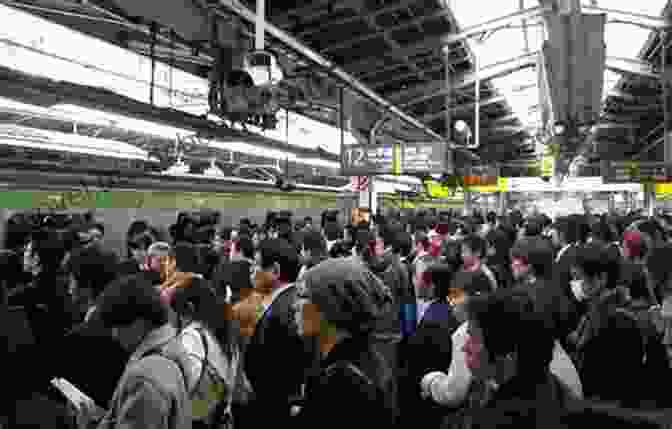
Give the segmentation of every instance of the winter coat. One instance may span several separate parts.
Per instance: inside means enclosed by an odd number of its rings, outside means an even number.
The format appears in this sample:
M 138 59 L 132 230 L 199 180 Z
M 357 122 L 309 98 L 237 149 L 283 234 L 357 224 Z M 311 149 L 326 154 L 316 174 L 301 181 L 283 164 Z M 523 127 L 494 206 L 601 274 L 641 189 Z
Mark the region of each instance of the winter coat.
M 158 429 L 188 429 L 192 427 L 190 406 L 184 369 L 187 365 L 186 352 L 176 340 L 177 330 L 168 324 L 149 332 L 149 334 L 132 355 L 118 384 L 108 412 L 98 427 L 100 429 L 116 428 L 137 429 L 153 428 Z
M 290 427 L 302 429 L 313 429 L 317 427 L 370 427 L 391 428 L 394 424 L 396 410 L 394 404 L 395 380 L 383 357 L 374 350 L 369 338 L 357 339 L 349 338 L 336 345 L 320 363 L 320 372 L 310 379 L 306 388 L 306 399 L 301 411 Z
M 619 402 L 626 405 L 637 401 L 638 392 L 631 388 L 638 380 L 638 370 L 641 366 L 644 354 L 642 337 L 636 320 L 622 310 L 627 307 L 627 291 L 621 288 L 605 291 L 588 303 L 588 310 L 571 338 L 575 344 L 576 350 L 574 359 L 582 381 L 586 397 Z

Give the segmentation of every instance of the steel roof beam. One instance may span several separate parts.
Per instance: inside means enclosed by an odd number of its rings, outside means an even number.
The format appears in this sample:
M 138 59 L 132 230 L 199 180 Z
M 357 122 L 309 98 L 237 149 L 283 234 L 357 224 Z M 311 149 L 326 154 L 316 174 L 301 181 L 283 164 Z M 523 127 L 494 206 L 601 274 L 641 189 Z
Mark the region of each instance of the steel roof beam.
M 374 39 L 382 36 L 384 32 L 390 32 L 407 29 L 425 21 L 432 19 L 444 17 L 453 15 L 449 9 L 442 9 L 440 10 L 428 15 L 419 16 L 403 23 L 388 27 L 381 31 L 363 35 L 350 39 L 345 40 L 342 42 L 328 46 L 321 50 L 320 54 L 328 53 L 354 46 L 359 43 Z
M 424 115 L 420 118 L 423 122 L 430 123 L 445 116 L 445 110 L 441 110 L 441 111 L 434 113 Z M 479 105 L 484 106 L 493 104 L 506 102 L 506 97 L 502 96 L 497 96 L 481 100 Z M 451 107 L 451 112 L 455 113 L 460 112 L 469 111 L 473 111 L 475 103 L 467 103 L 454 106 Z
M 428 80 L 424 71 L 418 67 L 416 63 L 410 60 L 409 56 L 402 55 L 398 52 L 402 49 L 402 46 L 386 31 L 376 22 L 376 17 L 371 16 L 368 11 L 362 10 L 358 10 L 361 16 L 369 26 L 374 28 L 377 32 L 383 31 L 383 37 L 385 42 L 392 50 L 391 55 L 401 60 L 413 71 L 415 75 L 419 75 L 424 80 Z M 376 89 L 375 85 L 373 88 Z
M 421 84 L 397 94 L 391 100 L 400 103 L 404 108 L 415 105 L 432 98 L 445 95 L 447 91 L 445 87 L 445 79 L 431 81 L 427 84 Z M 537 52 L 533 53 L 527 54 L 505 61 L 484 67 L 480 70 L 479 77 L 482 81 L 504 76 L 523 69 L 535 66 L 537 61 Z M 458 89 L 462 89 L 468 87 L 476 82 L 476 73 L 471 72 L 454 79 L 451 90 Z M 411 94 L 416 94 L 420 92 L 424 94 L 414 98 Z M 413 97 L 408 100 L 408 96 Z
M 384 14 L 409 7 L 417 4 L 417 0 L 404 0 L 399 3 L 387 5 L 381 8 L 371 11 L 364 15 L 357 15 L 350 17 L 346 17 L 329 21 L 319 25 L 317 27 L 299 32 L 295 35 L 299 38 L 303 38 L 328 29 L 335 26 L 347 24 L 361 20 L 361 19 L 374 18 Z
M 647 62 L 637 59 L 617 57 L 607 57 L 605 65 L 606 69 L 621 74 L 626 74 L 637 75 L 655 79 L 660 79 L 660 74 L 653 65 Z
M 601 7 L 592 5 L 582 5 L 581 7 L 583 11 L 593 13 L 603 13 L 607 14 L 610 22 L 627 23 L 653 30 L 661 30 L 670 28 L 670 21 L 661 16 L 653 16 L 626 11 Z
M 273 25 L 268 22 L 265 28 L 269 35 L 273 37 L 285 45 L 304 56 L 309 60 L 325 70 L 335 78 L 345 83 L 357 92 L 372 101 L 387 114 L 393 116 L 425 133 L 428 136 L 439 141 L 445 141 L 445 139 L 426 125 L 402 111 L 397 106 L 383 98 L 367 86 L 330 61 L 306 46 L 284 31 Z M 256 19 L 256 14 L 249 9 L 238 0 L 219 0 L 220 4 L 249 22 L 254 23 Z
M 449 34 L 443 37 L 443 44 L 447 45 L 459 42 L 479 35 L 483 33 L 504 28 L 514 24 L 518 24 L 522 20 L 528 20 L 542 15 L 546 12 L 552 11 L 552 7 L 547 6 L 545 7 L 538 6 L 523 10 L 468 27 L 455 34 Z

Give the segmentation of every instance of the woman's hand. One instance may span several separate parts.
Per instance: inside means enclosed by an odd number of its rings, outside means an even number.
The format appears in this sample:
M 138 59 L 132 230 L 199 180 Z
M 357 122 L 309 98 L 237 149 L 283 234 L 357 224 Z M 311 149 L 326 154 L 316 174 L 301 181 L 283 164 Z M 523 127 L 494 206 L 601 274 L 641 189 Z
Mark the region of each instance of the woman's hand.
M 80 402 L 77 407 L 70 403 L 69 405 L 72 414 L 75 416 L 78 429 L 90 429 L 96 426 L 99 421 L 104 417 L 105 411 L 92 402 Z

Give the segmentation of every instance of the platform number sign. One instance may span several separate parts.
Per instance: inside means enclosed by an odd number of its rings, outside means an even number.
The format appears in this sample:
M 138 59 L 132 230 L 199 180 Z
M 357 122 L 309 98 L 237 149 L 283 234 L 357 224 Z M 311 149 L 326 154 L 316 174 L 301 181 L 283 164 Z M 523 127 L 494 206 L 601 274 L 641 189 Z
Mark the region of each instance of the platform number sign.
M 354 168 L 366 168 L 366 152 L 363 147 L 359 146 L 360 147 L 353 147 L 345 149 L 345 164 Z

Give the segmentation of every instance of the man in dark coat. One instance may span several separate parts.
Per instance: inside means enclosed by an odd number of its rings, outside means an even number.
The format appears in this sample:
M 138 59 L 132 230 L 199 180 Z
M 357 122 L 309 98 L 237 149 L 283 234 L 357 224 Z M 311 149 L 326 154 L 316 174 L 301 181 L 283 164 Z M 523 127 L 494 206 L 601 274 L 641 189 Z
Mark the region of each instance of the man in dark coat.
M 310 361 L 306 353 L 303 339 L 299 336 L 294 318 L 294 307 L 296 296 L 295 282 L 299 271 L 299 258 L 295 248 L 285 240 L 280 238 L 267 240 L 261 243 L 256 256 L 259 269 L 256 275 L 256 290 L 264 294 L 260 316 L 253 335 L 246 349 L 244 360 L 244 367 L 256 398 L 250 405 L 250 415 L 254 416 L 254 422 L 249 422 L 250 427 L 290 427 L 290 400 L 299 396 L 305 373 Z

